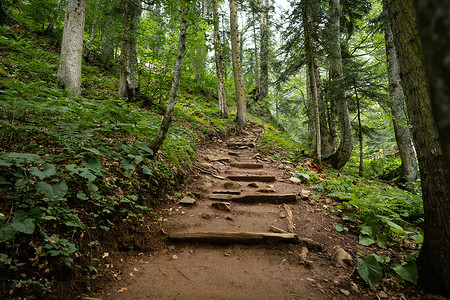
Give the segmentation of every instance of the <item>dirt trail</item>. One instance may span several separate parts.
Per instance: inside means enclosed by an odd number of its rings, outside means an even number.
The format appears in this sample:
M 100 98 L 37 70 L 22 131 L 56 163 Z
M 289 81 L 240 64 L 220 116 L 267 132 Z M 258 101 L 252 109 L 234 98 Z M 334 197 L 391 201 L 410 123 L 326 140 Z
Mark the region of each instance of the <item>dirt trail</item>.
M 295 170 L 295 165 L 289 162 L 274 161 L 263 158 L 254 147 L 263 128 L 255 126 L 247 128 L 246 134 L 213 144 L 199 155 L 196 171 L 191 175 L 185 195 L 192 194 L 196 201 L 193 205 L 173 204 L 163 211 L 162 229 L 167 235 L 162 249 L 138 254 L 127 259 L 127 267 L 111 286 L 97 296 L 103 299 L 348 299 L 376 298 L 375 294 L 364 287 L 355 285 L 355 255 L 357 250 L 363 250 L 353 235 L 337 233 L 334 229 L 337 219 L 332 215 L 328 215 L 324 207 L 326 203 L 301 197 L 301 192 L 309 189 L 289 180 Z M 292 213 L 293 232 L 298 242 L 278 240 L 280 236 L 293 234 L 271 233 L 270 228 L 274 226 L 286 232 L 290 232 L 289 209 Z M 343 247 L 352 257 L 351 263 L 336 267 L 335 246 Z M 211 206 L 217 202 L 229 202 L 221 205 L 223 210 Z M 253 198 L 259 194 L 264 203 Z M 190 241 L 178 241 L 186 237 Z M 255 176 L 252 178 L 242 178 L 242 176 Z M 287 205 L 280 202 L 294 202 Z

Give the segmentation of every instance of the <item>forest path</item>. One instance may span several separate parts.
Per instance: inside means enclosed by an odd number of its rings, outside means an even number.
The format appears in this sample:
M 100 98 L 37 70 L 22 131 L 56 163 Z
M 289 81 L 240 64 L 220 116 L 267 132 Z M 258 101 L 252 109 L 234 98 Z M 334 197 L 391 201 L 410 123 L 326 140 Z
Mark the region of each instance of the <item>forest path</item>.
M 100 295 L 102 299 L 339 299 L 372 297 L 362 294 L 353 280 L 356 237 L 352 235 L 339 234 L 333 228 L 338 219 L 323 209 L 325 203 L 305 197 L 312 191 L 290 180 L 296 169 L 294 163 L 264 158 L 255 147 L 263 127 L 249 125 L 243 135 L 231 137 L 225 141 L 219 140 L 201 151 L 195 169 L 189 180 L 185 196 L 179 203 L 174 203 L 162 212 L 162 230 L 167 236 L 162 249 L 146 253 L 139 253 L 127 260 L 127 268 L 114 284 Z M 354 256 L 350 265 L 335 263 L 336 245 L 346 250 Z M 272 233 L 277 228 L 288 233 Z M 188 204 L 194 198 L 196 204 Z

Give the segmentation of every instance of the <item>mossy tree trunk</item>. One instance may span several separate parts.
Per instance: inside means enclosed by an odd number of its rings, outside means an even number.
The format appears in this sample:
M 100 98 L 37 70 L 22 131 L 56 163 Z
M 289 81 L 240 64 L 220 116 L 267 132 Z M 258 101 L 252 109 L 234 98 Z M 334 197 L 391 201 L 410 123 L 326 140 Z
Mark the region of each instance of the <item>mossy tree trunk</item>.
M 417 163 L 412 141 L 412 137 L 406 115 L 404 106 L 405 106 L 402 87 L 400 83 L 400 68 L 393 39 L 391 26 L 388 21 L 385 26 L 385 44 L 386 48 L 387 64 L 389 87 L 389 91 L 392 103 L 391 110 L 393 117 L 393 126 L 402 164 L 403 177 L 409 182 L 415 181 L 418 173 Z
M 400 66 L 402 83 L 409 116 L 413 127 L 412 131 L 417 152 L 421 179 L 424 211 L 424 241 L 418 259 L 419 278 L 429 291 L 435 293 L 442 293 L 450 297 L 450 257 L 449 253 L 450 245 L 450 171 L 446 163 L 431 108 L 431 103 L 427 76 L 424 64 L 422 48 L 418 33 L 416 12 L 414 8 L 413 0 L 383 0 L 384 4 L 387 9 L 393 33 L 396 50 Z M 446 19 L 440 19 L 439 24 L 444 24 Z M 445 57 L 438 57 L 439 61 Z M 428 48 L 434 45 L 427 45 Z
M 183 62 L 185 54 L 186 46 L 186 34 L 188 25 L 187 16 L 189 11 L 187 6 L 183 7 L 181 19 L 180 30 L 180 35 L 179 39 L 177 56 L 175 65 L 173 78 L 167 106 L 166 111 L 164 115 L 158 132 L 156 136 L 152 142 L 150 146 L 153 152 L 153 156 L 155 156 L 162 145 L 166 137 L 171 123 L 173 118 L 174 108 L 176 103 L 178 91 L 180 83 L 182 71 Z
M 65 17 L 63 35 L 58 69 L 57 74 L 58 81 L 68 90 L 76 94 L 81 94 L 81 76 L 82 58 L 83 40 L 85 20 L 86 10 L 86 0 L 67 0 L 66 5 Z
M 219 31 L 219 23 L 218 4 L 218 0 L 214 0 L 213 3 L 214 27 L 214 49 L 216 69 L 217 80 L 218 90 L 218 99 L 219 113 L 220 117 L 224 118 L 228 117 L 226 101 L 224 84 L 223 69 L 223 61 L 221 43 Z
M 268 19 L 269 15 L 268 13 L 269 9 L 269 5 L 268 0 L 260 0 L 260 11 L 261 9 L 260 18 L 260 24 L 261 38 L 260 45 L 261 49 L 260 54 L 260 84 L 259 95 L 261 100 L 267 96 L 268 90 L 268 72 L 269 50 L 269 32 Z
M 245 97 L 244 84 L 241 61 L 240 54 L 239 39 L 238 24 L 237 9 L 237 5 L 236 0 L 230 0 L 229 4 L 230 6 L 230 18 L 232 54 L 233 68 L 235 85 L 236 95 L 237 108 L 236 119 L 236 125 L 237 129 L 244 129 L 246 122 L 246 101 Z

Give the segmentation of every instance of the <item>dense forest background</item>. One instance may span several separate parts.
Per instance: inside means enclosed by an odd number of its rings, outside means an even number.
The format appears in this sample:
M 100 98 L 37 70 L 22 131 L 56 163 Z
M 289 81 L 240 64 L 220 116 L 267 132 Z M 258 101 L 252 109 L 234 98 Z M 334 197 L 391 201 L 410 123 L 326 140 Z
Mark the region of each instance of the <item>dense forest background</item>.
M 0 215 L 0 255 L 4 296 L 47 293 L 58 285 L 59 276 L 94 280 L 100 272 L 97 261 L 104 249 L 119 247 L 111 238 L 119 227 L 132 228 L 141 222 L 158 220 L 156 208 L 170 197 L 177 197 L 177 189 L 185 180 L 194 161 L 197 147 L 233 131 L 243 132 L 248 120 L 265 126 L 262 150 L 273 159 L 301 162 L 314 159 L 329 175 L 298 167 L 297 177 L 327 197 L 340 200 L 341 206 L 326 208 L 342 216 L 342 223 L 335 226 L 339 232 L 354 231 L 363 245 L 396 250 L 402 256 L 392 263 L 385 257 L 374 254 L 358 260 L 358 273 L 375 290 L 381 279 L 382 270 L 408 282 L 417 283 L 433 292 L 450 295 L 450 269 L 450 182 L 448 158 L 448 94 L 448 54 L 437 51 L 445 48 L 448 10 L 433 1 L 415 1 L 376 0 L 282 1 L 262 0 L 234 1 L 137 1 L 72 0 L 18 1 L 1 0 L 0 82 L 0 176 L 1 192 Z

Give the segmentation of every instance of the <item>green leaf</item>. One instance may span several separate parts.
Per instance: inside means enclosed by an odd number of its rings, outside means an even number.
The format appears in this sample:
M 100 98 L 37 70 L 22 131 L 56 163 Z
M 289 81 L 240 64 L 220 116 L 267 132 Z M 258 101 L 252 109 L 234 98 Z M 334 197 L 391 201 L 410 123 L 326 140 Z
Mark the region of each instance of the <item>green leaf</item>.
M 79 173 L 78 175 L 83 178 L 87 179 L 89 183 L 93 182 L 97 177 L 86 168 L 79 168 Z
M 341 232 L 350 230 L 348 228 L 348 227 L 345 226 L 341 224 L 336 224 L 335 227 L 336 231 Z
M 380 263 L 387 263 L 391 261 L 390 257 L 385 256 L 381 256 L 374 254 L 372 254 L 377 260 Z
M 368 283 L 372 289 L 376 290 L 382 278 L 382 269 L 378 262 L 376 257 L 373 255 L 369 255 L 363 260 L 357 258 L 357 264 L 358 272 L 362 279 Z
M 54 191 L 55 196 L 58 196 L 62 198 L 67 194 L 68 187 L 64 180 L 60 182 L 56 184 L 52 185 L 53 193 Z
M 367 235 L 371 237 L 373 232 L 371 227 L 367 225 L 362 225 L 361 224 L 360 229 L 361 234 Z
M 151 155 L 153 155 L 153 151 L 154 150 L 150 149 L 149 144 L 145 143 L 143 143 L 137 146 L 140 148 L 140 149 L 145 151 Z
M 77 198 L 81 200 L 88 200 L 88 198 L 85 193 L 81 192 L 82 193 L 77 193 Z
M 137 163 L 128 161 L 128 160 L 125 159 L 120 161 L 121 165 L 127 170 L 130 170 L 136 167 Z
M 151 176 L 153 175 L 153 172 L 152 171 L 148 166 L 144 165 L 143 164 L 142 169 L 143 173 L 148 175 Z
M 409 263 L 403 263 L 400 265 L 395 265 L 391 267 L 400 277 L 407 281 L 417 284 L 418 276 L 417 266 L 415 262 L 411 262 Z
M 12 153 L 8 155 L 10 156 L 9 157 L 15 158 L 22 159 L 26 160 L 30 162 L 38 161 L 40 157 L 39 155 L 30 153 Z
M 81 148 L 87 151 L 91 151 L 90 152 L 96 155 L 102 156 L 103 155 L 98 149 L 94 148 L 87 148 L 83 147 Z
M 342 217 L 342 220 L 347 221 L 354 222 L 357 218 L 356 214 L 353 213 L 349 213 L 351 214 Z
M 56 169 L 55 165 L 51 164 L 45 164 L 42 171 L 36 167 L 34 167 L 30 168 L 30 172 L 31 174 L 36 176 L 41 180 L 56 174 Z
M 412 238 L 416 243 L 421 244 L 423 243 L 423 239 L 424 239 L 423 235 L 415 235 L 411 236 L 411 240 Z
M 0 242 L 5 242 L 10 239 L 13 238 L 17 231 L 12 225 L 12 223 L 6 223 L 8 224 L 3 224 L 0 228 Z
M 377 244 L 380 248 L 385 249 L 389 248 L 388 247 L 387 242 L 387 236 L 383 234 L 379 234 L 377 238 Z
M 41 181 L 37 183 L 35 187 L 37 192 L 42 194 L 48 198 L 51 198 L 55 196 L 52 187 L 48 183 Z
M 22 221 L 14 221 L 12 224 L 13 228 L 18 232 L 21 232 L 27 234 L 32 234 L 34 231 L 35 227 L 34 220 L 29 218 L 26 219 Z
M 83 160 L 83 164 L 88 168 L 95 170 L 101 170 L 102 168 L 101 162 L 96 158 L 92 158 L 88 160 Z
M 370 236 L 366 234 L 361 233 L 359 236 L 359 240 L 360 244 L 364 245 L 365 246 L 369 246 L 375 243 L 375 240 Z

